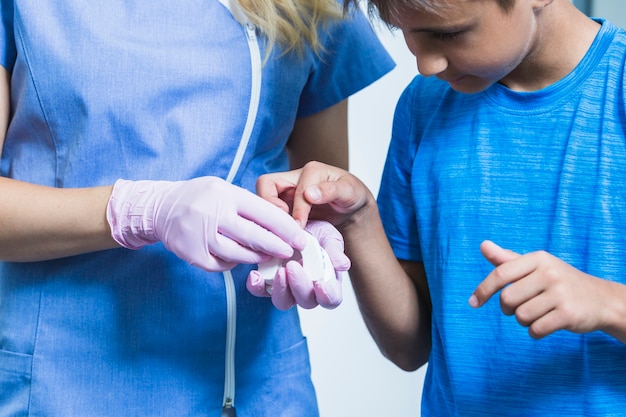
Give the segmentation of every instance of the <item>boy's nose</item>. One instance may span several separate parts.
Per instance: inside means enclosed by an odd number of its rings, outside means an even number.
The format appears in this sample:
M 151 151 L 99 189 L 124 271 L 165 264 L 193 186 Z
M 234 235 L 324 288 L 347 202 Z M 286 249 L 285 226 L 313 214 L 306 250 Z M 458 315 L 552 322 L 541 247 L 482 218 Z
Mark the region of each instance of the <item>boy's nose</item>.
M 432 76 L 440 73 L 446 70 L 448 66 L 448 62 L 444 53 L 435 45 L 427 39 L 423 39 L 423 36 L 412 36 L 406 33 L 404 33 L 406 43 L 410 51 L 416 58 L 417 67 L 420 74 L 424 76 Z
M 416 60 L 418 71 L 421 75 L 426 76 L 431 76 L 436 75 L 446 70 L 448 66 L 447 58 L 441 54 L 430 52 L 425 52 L 416 55 Z

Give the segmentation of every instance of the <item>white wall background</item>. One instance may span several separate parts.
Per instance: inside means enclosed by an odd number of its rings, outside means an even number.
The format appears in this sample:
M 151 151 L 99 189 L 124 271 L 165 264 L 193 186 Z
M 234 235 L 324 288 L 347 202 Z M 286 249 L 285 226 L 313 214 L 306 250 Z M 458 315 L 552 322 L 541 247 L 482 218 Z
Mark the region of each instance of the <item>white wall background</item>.
M 626 29 L 626 1 L 622 0 L 596 0 L 591 2 L 590 7 L 591 8 L 590 15 L 593 16 L 606 18 L 615 25 Z
M 391 416 L 400 417 L 419 416 L 424 368 L 412 373 L 402 371 L 381 355 L 368 332 L 359 313 L 350 281 L 344 281 L 344 302 L 337 309 L 330 311 L 321 309 L 301 310 L 303 330 L 309 341 L 314 383 L 317 389 L 322 417 L 384 417 Z M 350 161 L 351 171 L 367 184 L 376 196 L 390 136 L 393 114 L 396 102 L 404 88 L 417 72 L 414 58 L 407 50 L 401 32 L 393 33 L 383 25 L 374 25 L 381 40 L 398 65 L 394 70 L 376 83 L 351 98 L 349 106 L 350 118 Z
M 410 373 L 402 371 L 382 356 L 369 334 L 359 313 L 352 288 L 348 280 L 344 285 L 344 303 L 335 310 L 329 311 L 321 309 L 301 310 L 303 330 L 309 341 L 314 383 L 317 389 L 322 417 L 415 417 L 420 415 L 420 403 L 425 367 Z M 350 156 L 351 171 L 364 181 L 376 195 L 389 140 L 395 103 L 404 88 L 417 72 L 414 57 L 408 52 L 401 34 L 390 32 L 383 24 L 374 26 L 382 42 L 397 63 L 397 67 L 389 74 L 373 85 L 350 99 Z M 616 25 L 626 27 L 626 0 L 596 0 L 589 3 L 591 16 L 607 17 Z

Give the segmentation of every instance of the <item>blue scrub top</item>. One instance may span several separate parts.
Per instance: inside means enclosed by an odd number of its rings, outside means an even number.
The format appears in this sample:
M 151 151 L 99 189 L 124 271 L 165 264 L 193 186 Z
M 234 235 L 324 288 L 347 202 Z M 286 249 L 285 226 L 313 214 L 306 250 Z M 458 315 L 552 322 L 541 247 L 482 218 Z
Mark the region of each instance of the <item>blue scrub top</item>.
M 113 183 L 117 179 L 181 180 L 206 175 L 226 177 L 232 165 L 245 124 L 250 98 L 251 67 L 245 31 L 225 7 L 215 0 L 141 2 L 114 0 L 95 2 L 85 0 L 1 1 L 0 62 L 12 74 L 12 114 L 0 164 L 1 175 L 34 183 L 58 187 L 87 187 Z M 226 319 L 224 277 L 189 266 L 158 244 L 136 251 L 120 249 L 37 263 L 0 263 L 0 416 L 38 415 L 59 416 L 122 415 L 143 416 L 220 415 L 223 398 Z M 394 66 L 361 13 L 331 27 L 321 36 L 325 51 L 320 59 L 308 48 L 302 57 L 275 48 L 264 66 L 259 110 L 252 134 L 234 183 L 253 190 L 258 175 L 289 168 L 285 146 L 296 118 L 314 114 L 348 97 L 385 74 Z M 301 333 L 296 309 L 284 312 L 274 309 L 270 300 L 251 296 L 244 287 L 249 265 L 233 269 L 237 298 L 236 371 L 238 416 L 317 416 L 305 339 Z M 261 56 L 266 53 L 261 36 Z

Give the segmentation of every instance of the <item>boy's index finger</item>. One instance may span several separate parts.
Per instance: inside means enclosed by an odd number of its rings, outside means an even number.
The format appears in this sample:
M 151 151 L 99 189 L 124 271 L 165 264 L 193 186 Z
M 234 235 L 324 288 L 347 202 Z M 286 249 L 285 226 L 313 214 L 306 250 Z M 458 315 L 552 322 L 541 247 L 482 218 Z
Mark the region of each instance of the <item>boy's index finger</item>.
M 292 216 L 304 227 L 308 220 L 313 205 L 324 203 L 320 185 L 332 179 L 333 175 L 332 172 L 337 168 L 315 161 L 313 161 L 306 164 L 302 169 L 299 176 L 293 199 Z
M 510 283 L 505 276 L 500 273 L 501 268 L 496 267 L 476 288 L 469 300 L 469 304 L 473 307 L 477 308 L 483 305 L 496 293 Z
M 293 205 L 292 216 L 298 223 L 303 229 L 307 224 L 312 207 L 312 205 L 305 200 L 302 194 L 299 198 L 294 198 Z
M 520 258 L 520 255 L 512 251 L 504 249 L 490 241 L 484 241 L 481 245 L 481 251 L 487 260 L 489 260 L 495 267 L 483 281 L 479 284 L 470 298 L 469 302 L 472 307 L 479 307 L 486 303 L 493 295 L 509 284 L 519 279 L 519 273 L 515 272 L 517 268 L 511 267 L 515 260 Z

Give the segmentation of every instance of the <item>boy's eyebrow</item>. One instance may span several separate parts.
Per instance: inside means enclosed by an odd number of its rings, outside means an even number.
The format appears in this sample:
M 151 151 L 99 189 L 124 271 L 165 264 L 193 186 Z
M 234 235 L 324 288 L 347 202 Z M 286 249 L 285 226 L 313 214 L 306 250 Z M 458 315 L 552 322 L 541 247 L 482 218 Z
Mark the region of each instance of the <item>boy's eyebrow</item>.
M 413 28 L 407 29 L 407 32 L 412 33 L 431 32 L 435 33 L 442 32 L 454 32 L 459 31 L 469 26 L 467 23 L 462 25 L 440 26 Z
M 469 29 L 476 24 L 476 19 L 468 18 L 462 21 L 458 21 L 447 24 L 446 23 L 434 24 L 430 26 L 412 27 L 406 27 L 405 30 L 410 33 L 431 32 L 435 33 L 446 32 L 456 32 Z

